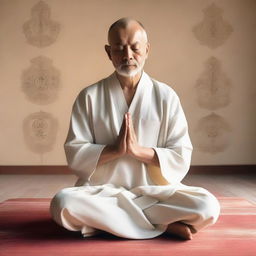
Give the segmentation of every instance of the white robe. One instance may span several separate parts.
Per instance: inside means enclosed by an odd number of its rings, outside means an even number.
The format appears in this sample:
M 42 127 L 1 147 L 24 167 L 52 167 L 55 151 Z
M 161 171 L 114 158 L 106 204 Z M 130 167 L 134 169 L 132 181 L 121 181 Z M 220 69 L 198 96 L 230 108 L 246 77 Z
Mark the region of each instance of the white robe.
M 190 164 L 192 147 L 188 132 L 187 122 L 177 94 L 168 86 L 150 78 L 144 71 L 143 73 L 130 106 L 128 107 L 121 87 L 115 73 L 104 79 L 82 90 L 78 96 L 74 104 L 71 117 L 70 127 L 65 145 L 65 150 L 69 166 L 79 178 L 75 187 L 63 189 L 53 199 L 51 203 L 51 213 L 55 221 L 70 230 L 80 230 L 84 236 L 92 235 L 98 230 L 103 230 L 121 237 L 140 239 L 156 237 L 166 230 L 168 224 L 177 221 L 181 221 L 192 226 L 196 231 L 216 221 L 219 214 L 219 205 L 217 200 L 213 195 L 203 188 L 186 186 L 180 182 L 188 171 Z M 119 133 L 124 115 L 128 111 L 131 115 L 135 131 L 140 146 L 154 148 L 160 163 L 160 168 L 145 164 L 129 156 L 125 156 L 97 167 L 97 163 L 101 153 L 105 146 L 114 144 Z

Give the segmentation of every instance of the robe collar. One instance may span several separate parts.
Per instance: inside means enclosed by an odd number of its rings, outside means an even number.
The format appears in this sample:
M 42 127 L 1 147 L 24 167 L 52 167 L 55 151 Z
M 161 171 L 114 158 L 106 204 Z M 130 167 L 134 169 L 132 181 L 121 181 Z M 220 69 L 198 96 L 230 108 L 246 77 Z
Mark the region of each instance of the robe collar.
M 129 107 L 128 107 L 122 88 L 118 79 L 115 72 L 110 75 L 107 79 L 109 88 L 110 88 L 111 100 L 113 100 L 118 107 L 120 113 L 122 117 L 127 112 L 129 112 L 132 116 L 136 117 L 137 116 L 141 116 L 141 112 L 149 107 L 150 97 L 153 85 L 152 81 L 148 75 L 143 71 L 140 80 L 138 84 L 134 95 Z

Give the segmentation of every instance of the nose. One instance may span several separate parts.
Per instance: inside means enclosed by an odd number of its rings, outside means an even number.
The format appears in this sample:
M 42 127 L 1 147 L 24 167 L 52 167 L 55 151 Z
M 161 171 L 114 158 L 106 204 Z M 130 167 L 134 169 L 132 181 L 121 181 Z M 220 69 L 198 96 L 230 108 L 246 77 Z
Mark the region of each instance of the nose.
M 130 47 L 126 46 L 125 48 L 124 46 L 123 60 L 128 61 L 133 59 L 132 49 L 131 51 Z

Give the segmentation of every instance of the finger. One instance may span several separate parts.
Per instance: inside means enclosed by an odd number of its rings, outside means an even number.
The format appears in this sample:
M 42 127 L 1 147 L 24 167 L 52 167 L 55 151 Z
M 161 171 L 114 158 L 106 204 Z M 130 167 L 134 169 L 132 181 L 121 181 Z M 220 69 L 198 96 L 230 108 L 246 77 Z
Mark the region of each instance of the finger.
M 130 113 L 127 113 L 128 121 L 129 130 L 130 128 L 132 132 L 133 129 L 133 124 L 132 120 L 131 115 Z
M 123 118 L 123 121 L 122 126 L 126 126 L 127 120 L 126 113 Z
M 119 136 L 123 135 L 125 132 L 126 127 L 125 129 L 125 127 L 127 122 L 126 119 L 126 115 L 124 115 L 121 127 L 119 132 Z
M 125 114 L 126 118 L 126 128 L 127 138 L 129 135 L 129 128 L 130 130 L 129 125 L 130 125 L 129 122 L 129 117 L 128 113 Z
M 129 127 L 130 135 L 132 139 L 136 141 L 137 140 L 136 135 L 134 128 L 132 118 L 130 114 L 129 116 L 129 125 L 130 123 Z
M 120 130 L 120 131 L 116 144 L 119 150 L 122 154 L 126 152 L 127 142 L 126 143 L 127 137 L 127 131 L 126 118 L 124 115 L 122 126 Z
M 133 132 L 131 128 L 131 120 L 129 120 L 130 122 L 130 124 L 127 131 L 127 143 L 129 143 L 129 144 L 133 142 L 134 141 L 134 137 Z
M 127 123 L 128 129 L 130 125 L 130 115 L 128 111 L 125 115 L 126 117 Z
M 133 121 L 131 115 L 129 115 L 129 122 L 131 131 L 133 131 Z
M 127 116 L 125 113 L 125 130 L 124 128 L 125 138 L 126 138 L 128 130 L 128 123 Z

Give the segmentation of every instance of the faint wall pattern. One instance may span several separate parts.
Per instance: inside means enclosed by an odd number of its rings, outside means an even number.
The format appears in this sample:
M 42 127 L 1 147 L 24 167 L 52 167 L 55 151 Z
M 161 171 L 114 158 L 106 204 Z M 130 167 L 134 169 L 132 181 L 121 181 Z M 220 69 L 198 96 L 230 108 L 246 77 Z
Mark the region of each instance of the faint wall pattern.
M 23 122 L 23 129 L 24 137 L 26 144 L 31 151 L 36 153 L 41 154 L 51 151 L 54 145 L 58 128 L 58 123 L 57 119 L 52 116 L 52 114 L 41 111 L 39 112 L 33 113 L 26 117 Z
M 193 28 L 193 31 L 195 36 L 199 41 L 202 45 L 205 45 L 212 49 L 214 49 L 222 45 L 229 37 L 233 31 L 233 29 L 231 25 L 225 20 L 223 18 L 222 14 L 223 12 L 221 8 L 217 7 L 215 3 L 212 3 L 212 4 L 203 10 L 204 14 L 203 20 L 197 25 Z
M 23 72 L 22 77 L 22 90 L 30 101 L 36 104 L 43 105 L 49 104 L 56 100 L 60 87 L 60 72 L 56 68 L 52 66 L 52 60 L 48 58 L 43 56 L 39 56 L 31 60 L 31 66 Z
M 39 1 L 31 10 L 31 19 L 24 23 L 23 27 L 23 31 L 26 37 L 28 43 L 34 46 L 39 47 L 45 47 L 50 45 L 54 43 L 56 40 L 59 34 L 60 30 L 60 24 L 55 21 L 51 20 L 51 11 L 49 5 L 42 1 Z
M 216 114 L 216 113 L 212 113 L 200 119 L 199 121 L 195 132 L 198 136 L 198 138 L 195 144 L 198 150 L 204 152 L 212 153 L 213 154 L 224 151 L 228 146 L 230 142 L 229 140 L 229 136 L 228 136 L 231 131 L 231 129 L 229 125 L 225 120 L 224 118 L 219 115 Z
M 230 104 L 231 85 L 231 81 L 222 70 L 221 63 L 216 57 L 210 57 L 205 64 L 205 69 L 203 73 L 202 73 L 197 81 L 195 86 L 197 95 L 197 101 L 200 107 L 210 110 L 214 110 L 225 107 Z

